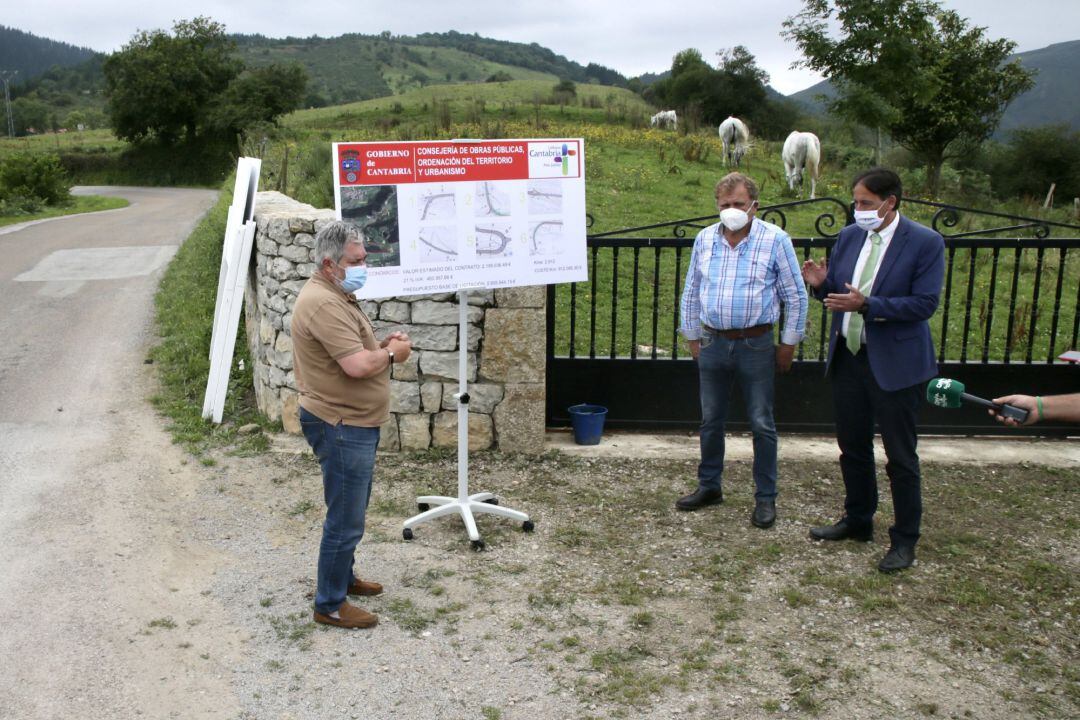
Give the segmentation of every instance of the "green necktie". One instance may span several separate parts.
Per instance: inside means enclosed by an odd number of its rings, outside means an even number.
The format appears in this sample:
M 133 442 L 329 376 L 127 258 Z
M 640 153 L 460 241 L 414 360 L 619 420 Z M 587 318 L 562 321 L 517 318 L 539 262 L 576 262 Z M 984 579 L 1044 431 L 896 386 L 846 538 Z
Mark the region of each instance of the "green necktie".
M 869 236 L 872 245 L 870 254 L 864 266 L 857 286 L 860 292 L 865 295 L 869 294 L 882 245 L 882 240 L 879 234 L 872 231 Z M 846 344 L 852 355 L 857 354 L 861 346 L 861 336 L 864 325 L 863 315 L 857 312 L 851 312 L 846 339 Z

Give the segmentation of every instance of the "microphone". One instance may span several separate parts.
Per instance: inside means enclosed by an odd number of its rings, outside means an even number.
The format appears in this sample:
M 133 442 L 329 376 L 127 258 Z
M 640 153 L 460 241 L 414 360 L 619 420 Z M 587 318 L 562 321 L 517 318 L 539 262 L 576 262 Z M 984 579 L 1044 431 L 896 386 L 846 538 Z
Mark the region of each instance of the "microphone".
M 959 408 L 963 402 L 973 403 L 991 409 L 1003 417 L 1012 419 L 1021 424 L 1027 420 L 1029 412 L 1025 409 L 1006 404 L 998 404 L 986 399 L 971 395 L 965 392 L 965 385 L 960 381 L 944 378 L 935 378 L 928 382 L 926 389 L 926 398 L 928 402 L 938 407 L 949 408 Z

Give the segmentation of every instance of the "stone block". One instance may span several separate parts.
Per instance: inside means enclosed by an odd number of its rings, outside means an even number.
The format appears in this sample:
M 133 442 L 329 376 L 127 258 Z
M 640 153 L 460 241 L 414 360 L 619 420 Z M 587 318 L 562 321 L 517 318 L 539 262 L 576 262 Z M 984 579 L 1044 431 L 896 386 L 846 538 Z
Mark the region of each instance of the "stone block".
M 314 223 L 312 218 L 308 217 L 298 217 L 294 216 L 289 218 L 289 229 L 294 235 L 300 233 L 305 233 L 309 234 L 314 232 Z
M 291 353 L 293 349 L 293 342 L 290 334 L 282 332 L 277 335 L 274 345 L 274 350 L 280 353 Z
M 272 421 L 280 420 L 282 416 L 282 404 L 278 392 L 275 388 L 268 385 L 264 387 L 263 396 L 263 402 L 260 403 L 260 409 L 266 417 Z
M 524 308 L 492 308 L 487 311 L 485 322 L 483 354 L 481 374 L 484 379 L 499 382 L 544 382 L 546 366 L 546 340 L 545 313 L 538 309 Z
M 531 454 L 539 454 L 544 452 L 546 391 L 544 383 L 529 383 L 527 384 L 507 384 L 504 388 L 505 395 L 495 408 L 493 414 L 496 438 L 499 450 L 509 452 L 521 452 Z
M 275 242 L 268 236 L 262 232 L 257 232 L 255 244 L 258 252 L 268 256 L 274 256 L 278 254 L 278 244 Z
M 431 444 L 430 415 L 425 413 L 417 414 L 402 414 L 398 416 L 399 443 L 402 450 L 423 450 L 429 448 Z
M 297 265 L 295 269 L 295 274 L 301 278 L 308 278 L 316 272 L 316 265 L 313 263 L 309 263 L 305 262 Z
M 405 302 L 389 300 L 384 302 L 379 305 L 378 318 L 384 321 L 400 323 L 410 323 L 410 304 Z
M 268 358 L 273 365 L 284 370 L 292 370 L 294 366 L 293 353 L 291 352 L 284 352 L 270 351 L 268 354 Z
M 441 378 L 454 381 L 458 381 L 458 352 L 453 352 L 419 351 L 419 371 L 427 379 Z M 476 379 L 476 353 L 468 353 L 466 368 L 466 378 L 470 383 Z
M 418 372 L 419 352 L 414 352 L 403 362 L 398 362 L 394 364 L 392 371 L 392 378 L 395 380 L 408 381 L 416 381 L 418 378 Z
M 286 379 L 285 372 L 281 369 L 272 365 L 269 367 L 268 384 L 273 388 L 277 388 L 286 384 Z
M 502 384 L 478 383 L 467 386 L 470 399 L 470 410 L 474 412 L 491 414 L 504 396 L 504 390 Z M 442 393 L 442 408 L 448 410 L 457 410 L 457 401 L 454 397 L 458 389 L 457 381 L 444 383 Z
M 367 316 L 369 320 L 374 320 L 377 316 L 379 307 L 377 302 L 370 300 L 362 300 L 358 302 L 362 311 Z
M 291 296 L 297 296 L 306 284 L 308 280 L 290 280 L 280 283 L 280 288 L 282 292 Z
M 279 256 L 283 257 L 294 263 L 306 263 L 311 261 L 311 251 L 303 246 L 293 245 L 282 245 L 279 250 Z
M 311 234 L 302 232 L 294 235 L 293 241 L 295 245 L 310 249 L 314 249 L 314 236 Z
M 469 291 L 467 295 L 467 304 L 475 306 L 485 307 L 493 305 L 495 300 L 495 290 L 485 289 L 483 290 L 477 290 Z
M 437 302 L 429 300 L 420 300 L 412 304 L 412 322 L 418 324 L 447 325 L 457 325 L 459 321 L 459 311 L 456 303 Z M 466 313 L 467 323 L 479 323 L 484 316 L 484 309 L 468 305 Z
M 473 451 L 488 449 L 492 446 L 494 439 L 492 419 L 490 415 L 475 413 L 468 413 L 468 450 Z M 457 441 L 458 412 L 454 411 L 446 411 L 437 414 L 434 419 L 432 437 L 432 445 L 436 447 L 456 447 Z
M 452 351 L 456 349 L 458 330 L 457 326 L 435 325 L 411 325 L 400 328 L 409 335 L 413 348 L 420 350 Z
M 292 233 L 289 228 L 289 223 L 287 218 L 279 217 L 273 217 L 268 224 L 267 231 L 269 239 L 280 245 L 287 245 L 292 244 Z
M 398 425 L 398 416 L 391 414 L 390 419 L 381 426 L 380 434 L 380 438 L 377 449 L 381 451 L 396 452 L 401 449 L 400 439 Z
M 268 346 L 275 341 L 275 330 L 270 320 L 265 315 L 260 319 L 259 334 L 260 343 L 265 346 Z
M 420 387 L 414 382 L 406 382 L 391 380 L 390 385 L 390 411 L 394 413 L 418 413 L 421 409 Z
M 302 434 L 299 418 L 299 395 L 295 392 L 288 390 L 282 390 L 281 394 L 282 402 L 281 421 L 286 432 L 293 434 Z
M 438 412 L 441 408 L 443 400 L 443 383 L 436 381 L 426 381 L 420 387 L 420 392 L 422 408 L 425 412 Z
M 285 258 L 278 256 L 273 259 L 270 266 L 269 275 L 274 278 L 282 281 L 296 278 L 295 268 L 294 264 Z
M 273 295 L 268 300 L 266 304 L 267 308 L 275 312 L 283 314 L 287 310 L 285 299 L 280 295 Z
M 543 308 L 546 304 L 546 286 L 522 286 L 495 290 L 495 306 L 502 308 Z

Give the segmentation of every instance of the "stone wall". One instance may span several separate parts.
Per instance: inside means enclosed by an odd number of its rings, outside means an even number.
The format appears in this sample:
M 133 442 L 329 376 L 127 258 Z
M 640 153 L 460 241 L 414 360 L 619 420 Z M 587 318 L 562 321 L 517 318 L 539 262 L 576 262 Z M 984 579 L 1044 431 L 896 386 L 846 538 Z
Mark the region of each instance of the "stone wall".
M 469 296 L 468 321 L 469 445 L 472 450 L 492 447 L 535 454 L 543 450 L 545 403 L 545 288 L 537 286 L 476 292 Z M 297 390 L 292 358 L 291 311 L 298 293 L 315 268 L 312 258 L 315 232 L 334 219 L 333 211 L 316 209 L 275 192 L 262 192 L 256 198 L 257 231 L 251 272 L 245 295 L 245 321 L 254 370 L 256 395 L 260 410 L 271 419 L 280 419 L 288 432 L 299 433 Z M 454 293 L 369 300 L 361 303 L 380 337 L 398 328 L 410 334 L 414 350 L 407 361 L 394 366 L 391 384 L 391 419 L 382 428 L 381 450 L 417 449 L 456 445 L 457 437 L 458 335 L 459 313 Z

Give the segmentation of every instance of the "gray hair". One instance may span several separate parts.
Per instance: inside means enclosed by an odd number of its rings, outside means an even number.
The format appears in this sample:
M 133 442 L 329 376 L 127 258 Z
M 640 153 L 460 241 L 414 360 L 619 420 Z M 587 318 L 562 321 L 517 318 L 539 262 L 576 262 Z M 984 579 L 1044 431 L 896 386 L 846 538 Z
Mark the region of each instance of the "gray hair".
M 364 244 L 364 238 L 359 228 L 352 224 L 344 221 L 334 221 L 321 228 L 315 237 L 314 258 L 315 264 L 321 266 L 324 259 L 329 259 L 335 263 L 339 263 L 344 253 L 345 247 L 350 243 Z
M 732 191 L 740 185 L 746 188 L 750 200 L 754 202 L 758 200 L 759 192 L 758 187 L 752 178 L 739 172 L 732 172 L 725 176 L 716 184 L 714 192 L 714 197 L 718 198 L 722 194 L 726 194 Z

